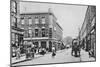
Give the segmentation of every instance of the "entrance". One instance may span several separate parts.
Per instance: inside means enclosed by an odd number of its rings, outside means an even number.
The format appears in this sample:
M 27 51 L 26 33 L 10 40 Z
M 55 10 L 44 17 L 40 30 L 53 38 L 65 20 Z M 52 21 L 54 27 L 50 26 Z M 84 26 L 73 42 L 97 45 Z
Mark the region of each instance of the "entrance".
M 41 46 L 42 48 L 46 48 L 46 41 L 41 41 Z

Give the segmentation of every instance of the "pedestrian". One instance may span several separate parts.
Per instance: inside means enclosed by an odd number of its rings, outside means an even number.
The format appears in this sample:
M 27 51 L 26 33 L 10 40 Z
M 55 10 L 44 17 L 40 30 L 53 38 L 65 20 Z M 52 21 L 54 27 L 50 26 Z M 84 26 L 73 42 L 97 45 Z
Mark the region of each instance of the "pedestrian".
M 20 47 L 18 47 L 16 51 L 17 56 L 16 59 L 19 59 L 20 57 Z
M 26 53 L 25 51 L 26 55 L 26 59 L 28 59 L 28 47 L 26 47 Z
M 34 52 L 35 54 L 34 48 L 34 44 L 32 44 L 31 51 L 31 57 L 34 58 Z
M 54 57 L 56 54 L 55 47 L 53 45 L 52 50 L 52 56 Z

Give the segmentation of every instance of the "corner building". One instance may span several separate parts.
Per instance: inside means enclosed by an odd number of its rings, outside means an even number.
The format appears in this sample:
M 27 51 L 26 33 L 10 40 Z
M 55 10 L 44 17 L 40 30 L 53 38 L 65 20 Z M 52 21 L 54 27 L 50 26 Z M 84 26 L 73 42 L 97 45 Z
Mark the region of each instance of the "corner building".
M 52 50 L 52 46 L 55 46 L 57 51 L 58 50 L 61 48 L 59 47 L 62 43 L 62 36 L 63 32 L 62 34 L 62 29 L 58 23 L 56 21 L 57 19 L 53 13 L 48 10 L 48 12 L 34 13 L 21 13 L 20 16 L 21 21 L 20 19 L 20 24 L 25 31 L 24 32 L 24 41 L 31 42 L 37 47 L 35 48 L 39 48 L 41 47 L 46 49 L 48 48 L 50 52 Z

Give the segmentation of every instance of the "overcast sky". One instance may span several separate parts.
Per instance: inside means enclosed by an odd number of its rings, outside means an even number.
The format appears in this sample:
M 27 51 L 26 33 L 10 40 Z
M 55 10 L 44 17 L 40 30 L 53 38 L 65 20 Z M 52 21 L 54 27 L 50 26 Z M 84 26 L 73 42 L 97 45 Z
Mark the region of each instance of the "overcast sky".
M 32 12 L 30 13 L 35 12 L 47 12 L 50 7 L 52 10 L 52 11 L 57 18 L 57 21 L 63 29 L 63 37 L 69 36 L 74 37 L 78 36 L 78 28 L 81 27 L 82 23 L 83 23 L 87 7 L 87 6 L 72 5 L 66 5 L 60 4 L 56 4 L 42 3 L 27 2 L 21 2 L 20 5 L 21 3 L 20 10 L 22 13 L 27 13 Z

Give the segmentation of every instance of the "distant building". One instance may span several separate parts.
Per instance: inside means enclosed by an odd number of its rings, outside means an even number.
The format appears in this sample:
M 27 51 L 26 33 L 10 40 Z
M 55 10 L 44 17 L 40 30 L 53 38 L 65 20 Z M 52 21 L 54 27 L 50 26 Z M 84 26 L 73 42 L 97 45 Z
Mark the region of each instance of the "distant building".
M 71 47 L 72 43 L 72 39 L 73 41 L 72 37 L 68 36 L 63 39 L 65 45 L 70 45 Z

